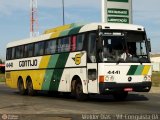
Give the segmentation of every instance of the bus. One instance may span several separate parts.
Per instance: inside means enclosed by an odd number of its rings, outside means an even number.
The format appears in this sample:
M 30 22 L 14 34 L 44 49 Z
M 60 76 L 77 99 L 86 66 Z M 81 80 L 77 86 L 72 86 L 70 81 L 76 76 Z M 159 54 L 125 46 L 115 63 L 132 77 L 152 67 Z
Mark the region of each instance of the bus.
M 75 96 L 79 100 L 86 100 L 89 94 L 100 94 L 104 95 L 111 94 L 117 100 L 125 100 L 129 92 L 149 92 L 152 84 L 151 80 L 152 70 L 150 59 L 151 46 L 150 41 L 147 37 L 144 27 L 138 25 L 126 24 L 102 23 L 90 23 L 86 24 L 70 24 L 47 30 L 41 35 L 37 37 L 22 40 L 13 42 L 7 44 L 6 61 L 6 84 L 11 88 L 17 88 L 22 95 L 34 95 L 38 91 L 49 91 L 53 93 L 59 92 L 66 93 L 70 93 Z

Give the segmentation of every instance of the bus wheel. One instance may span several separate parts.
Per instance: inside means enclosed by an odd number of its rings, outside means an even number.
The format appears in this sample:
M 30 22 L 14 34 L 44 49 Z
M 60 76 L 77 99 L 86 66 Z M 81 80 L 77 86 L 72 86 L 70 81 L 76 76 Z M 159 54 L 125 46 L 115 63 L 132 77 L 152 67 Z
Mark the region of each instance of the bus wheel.
M 21 78 L 19 78 L 18 81 L 17 85 L 18 87 L 19 92 L 21 95 L 25 95 L 27 91 L 24 87 L 23 79 Z
M 33 96 L 37 93 L 36 92 L 33 88 L 32 80 L 30 79 L 28 80 L 27 81 L 27 86 L 28 94 L 29 96 Z
M 117 92 L 113 94 L 114 99 L 117 101 L 123 101 L 127 98 L 128 94 L 128 92 Z
M 77 100 L 82 101 L 87 100 L 88 96 L 88 95 L 83 93 L 83 89 L 81 81 L 77 81 L 76 84 L 75 89 L 75 93 Z

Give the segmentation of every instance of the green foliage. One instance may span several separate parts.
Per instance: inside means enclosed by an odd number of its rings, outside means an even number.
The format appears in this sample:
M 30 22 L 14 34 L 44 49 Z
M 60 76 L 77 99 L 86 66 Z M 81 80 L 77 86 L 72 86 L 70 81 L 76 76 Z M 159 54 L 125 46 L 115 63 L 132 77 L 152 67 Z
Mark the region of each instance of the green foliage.
M 0 60 L 0 64 L 2 64 L 3 63 L 1 58 Z
M 5 82 L 5 74 L 1 74 L 0 72 L 0 82 Z

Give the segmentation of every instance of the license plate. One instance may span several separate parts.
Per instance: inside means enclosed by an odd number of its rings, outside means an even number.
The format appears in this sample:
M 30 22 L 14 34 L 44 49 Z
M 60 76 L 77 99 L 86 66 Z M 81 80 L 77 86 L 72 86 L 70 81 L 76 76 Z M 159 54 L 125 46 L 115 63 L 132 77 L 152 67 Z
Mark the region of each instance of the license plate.
M 133 88 L 124 88 L 124 91 L 129 92 L 133 91 Z

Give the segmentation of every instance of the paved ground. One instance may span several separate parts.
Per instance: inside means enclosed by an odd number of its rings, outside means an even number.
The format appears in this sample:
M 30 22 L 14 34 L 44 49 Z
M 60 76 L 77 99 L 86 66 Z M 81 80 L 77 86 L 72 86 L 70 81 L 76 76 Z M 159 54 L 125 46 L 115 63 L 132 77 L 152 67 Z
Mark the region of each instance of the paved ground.
M 45 118 L 45 120 L 51 120 L 49 119 L 60 120 L 70 120 L 71 116 L 75 119 L 78 115 L 80 119 L 81 118 L 87 117 L 82 115 L 89 114 L 103 114 L 105 115 L 112 114 L 156 114 L 160 113 L 160 93 L 156 93 L 155 91 L 150 93 L 133 93 L 129 95 L 126 101 L 121 102 L 117 102 L 113 100 L 112 96 L 91 96 L 91 97 L 88 101 L 84 102 L 80 102 L 75 99 L 70 97 L 68 98 L 61 96 L 55 97 L 51 97 L 44 93 L 40 93 L 36 96 L 32 97 L 28 96 L 23 96 L 19 95 L 17 91 L 12 89 L 7 88 L 5 85 L 1 83 L 0 86 L 0 115 L 1 113 L 5 118 L 5 114 L 9 115 L 11 115 L 7 117 L 17 117 L 12 115 L 18 115 L 18 118 L 24 120 L 32 120 L 36 119 L 37 120 L 41 118 Z M 89 118 L 94 116 L 88 116 Z M 1 120 L 1 115 L 0 116 L 0 120 Z M 160 115 L 159 118 L 160 120 Z
M 152 87 L 150 91 L 150 93 L 159 93 L 160 95 L 160 87 Z

